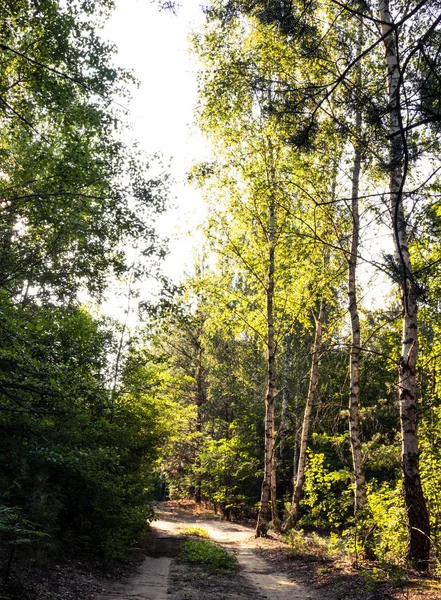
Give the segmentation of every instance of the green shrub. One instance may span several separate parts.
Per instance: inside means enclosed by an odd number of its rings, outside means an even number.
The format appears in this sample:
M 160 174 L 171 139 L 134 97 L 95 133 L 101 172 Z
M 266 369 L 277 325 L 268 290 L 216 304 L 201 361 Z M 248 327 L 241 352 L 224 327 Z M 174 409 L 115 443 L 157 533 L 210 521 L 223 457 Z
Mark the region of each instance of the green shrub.
M 441 407 L 433 408 L 429 418 L 426 417 L 423 421 L 421 429 L 421 441 L 420 445 L 421 451 L 420 470 L 422 485 L 428 508 L 429 514 L 431 531 L 432 553 L 434 557 L 438 562 L 437 569 L 440 570 L 441 544 Z
M 219 440 L 209 440 L 200 456 L 200 464 L 199 471 L 203 496 L 211 501 L 227 518 L 233 515 L 237 517 L 253 512 L 255 499 L 250 495 L 250 490 L 258 489 L 258 465 L 253 455 L 249 444 L 237 436 L 229 439 L 223 438 Z M 234 427 L 230 425 L 230 429 L 234 432 Z
M 314 532 L 310 535 L 305 535 L 303 530 L 291 530 L 286 534 L 285 538 L 287 542 L 291 547 L 292 556 L 299 556 L 312 555 L 321 559 L 332 559 L 346 554 L 346 545 L 342 536 L 332 533 L 328 536 L 322 536 Z
M 306 471 L 304 489 L 304 497 L 302 504 L 304 515 L 298 524 L 303 526 L 308 525 L 322 529 L 339 528 L 350 520 L 352 512 L 352 505 L 351 474 L 343 469 L 331 471 L 326 463 L 324 454 L 308 451 L 308 465 Z
M 236 557 L 230 554 L 213 542 L 209 540 L 196 540 L 190 539 L 182 542 L 178 557 L 179 560 L 192 564 L 202 566 L 211 572 L 218 571 L 231 571 L 237 568 L 237 561 Z
M 150 501 L 159 440 L 158 411 L 153 389 L 155 384 L 154 373 L 143 377 L 144 388 L 138 393 L 134 385 L 125 385 L 125 393 L 112 394 L 107 388 L 104 377 L 108 356 L 112 349 L 112 335 L 104 323 L 93 319 L 86 311 L 77 307 L 29 306 L 24 311 L 3 303 L 0 296 L 0 462 L 0 502 L 5 508 L 0 515 L 0 527 L 18 543 L 18 529 L 21 522 L 26 532 L 26 544 L 32 551 L 55 550 L 59 547 L 81 546 L 99 553 L 107 560 L 122 557 L 135 545 L 153 516 Z M 9 384 L 13 392 L 8 395 L 4 391 Z M 152 389 L 144 390 L 147 381 Z
M 181 533 L 185 536 L 193 536 L 203 538 L 209 538 L 209 534 L 208 533 L 205 529 L 198 527 L 186 527 Z
M 373 550 L 380 561 L 396 563 L 402 561 L 406 551 L 407 529 L 407 521 L 401 487 L 401 482 L 392 487 L 385 483 L 378 485 L 374 482 L 368 486 L 368 502 L 370 513 L 371 525 L 373 540 Z

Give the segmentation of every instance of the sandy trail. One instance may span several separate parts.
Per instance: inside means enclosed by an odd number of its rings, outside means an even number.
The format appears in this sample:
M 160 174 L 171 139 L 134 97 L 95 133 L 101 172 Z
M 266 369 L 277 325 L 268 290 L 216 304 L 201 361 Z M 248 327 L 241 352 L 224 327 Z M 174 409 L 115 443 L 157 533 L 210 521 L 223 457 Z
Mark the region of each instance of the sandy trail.
M 146 557 L 136 574 L 131 577 L 127 583 L 119 585 L 107 593 L 101 600 L 167 600 L 168 580 L 169 572 L 172 559 L 165 557 L 156 558 Z
M 171 511 L 163 510 L 160 514 L 160 519 L 154 523 L 154 527 L 164 535 L 178 535 L 187 527 L 199 527 L 205 529 L 211 538 L 236 555 L 241 568 L 242 573 L 256 589 L 257 595 L 275 600 L 311 600 L 315 597 L 312 591 L 288 578 L 286 574 L 277 572 L 263 559 L 256 555 L 255 550 L 257 546 L 253 528 L 217 520 L 206 519 L 191 515 L 186 516 L 184 520 L 179 516 L 177 521 L 175 514 Z
M 185 529 L 189 527 L 197 527 L 205 529 L 211 538 L 237 557 L 241 569 L 237 577 L 237 592 L 232 595 L 231 590 L 224 597 L 221 590 L 211 593 L 208 588 L 202 596 L 204 600 L 227 598 L 251 598 L 255 600 L 263 598 L 274 600 L 312 600 L 318 598 L 313 591 L 300 584 L 293 581 L 284 573 L 277 572 L 263 559 L 256 554 L 257 544 L 253 528 L 218 520 L 174 510 L 165 503 L 159 512 L 159 519 L 152 524 L 153 536 L 159 552 L 161 547 L 179 539 Z M 169 574 L 173 559 L 169 556 L 147 556 L 136 573 L 124 584 L 119 585 L 106 593 L 100 600 L 165 600 L 171 597 L 168 587 Z M 239 578 L 245 578 L 249 585 L 244 595 L 244 586 L 240 585 Z M 155 547 L 151 553 L 155 555 Z

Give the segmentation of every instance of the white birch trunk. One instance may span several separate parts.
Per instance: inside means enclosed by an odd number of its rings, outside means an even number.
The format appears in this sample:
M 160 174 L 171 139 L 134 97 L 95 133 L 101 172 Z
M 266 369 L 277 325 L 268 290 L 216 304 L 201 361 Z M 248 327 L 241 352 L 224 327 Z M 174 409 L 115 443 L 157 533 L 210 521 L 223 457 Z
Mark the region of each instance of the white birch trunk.
M 305 471 L 311 414 L 318 381 L 319 363 L 322 341 L 322 333 L 325 314 L 325 302 L 322 298 L 319 313 L 315 321 L 316 329 L 312 352 L 312 356 L 309 387 L 304 413 L 298 460 L 297 472 L 292 499 L 291 510 L 283 526 L 283 531 L 287 531 L 295 526 L 299 519 L 300 515 L 300 502 L 302 495 L 305 478 Z
M 196 431 L 200 436 L 202 432 L 202 409 L 205 402 L 205 394 L 203 382 L 204 370 L 202 363 L 203 349 L 199 343 L 198 354 L 198 362 L 196 370 L 196 388 L 197 392 L 196 399 L 197 412 Z M 202 501 L 202 491 L 201 489 L 202 485 L 201 476 L 199 470 L 201 461 L 199 451 L 196 458 L 196 471 L 197 473 L 195 481 L 195 499 L 198 504 Z
M 396 254 L 402 277 L 401 286 L 403 315 L 402 340 L 402 353 L 399 364 L 399 399 L 402 439 L 402 456 L 403 490 L 408 519 L 408 539 L 407 558 L 419 569 L 427 569 L 430 550 L 430 528 L 427 508 L 422 489 L 419 470 L 419 454 L 417 424 L 416 377 L 416 365 L 418 345 L 418 330 L 417 307 L 410 255 L 408 245 L 407 228 L 402 199 L 402 191 L 404 180 L 404 145 L 400 125 L 400 75 L 397 51 L 397 34 L 394 30 L 389 7 L 389 0 L 379 0 L 379 17 L 382 22 L 381 29 L 384 36 L 390 116 L 389 128 L 390 140 L 390 180 L 389 184 L 390 208 Z
M 359 367 L 361 340 L 356 288 L 356 275 L 359 229 L 358 187 L 360 168 L 360 151 L 357 147 L 355 152 L 352 193 L 352 214 L 353 224 L 351 246 L 351 253 L 349 259 L 348 288 L 349 308 L 351 323 L 350 375 L 349 414 L 349 427 L 355 485 L 354 508 L 354 513 L 356 517 L 367 506 L 366 483 L 363 462 L 362 447 L 360 438 L 359 417 L 360 388 L 359 383 Z
M 356 278 L 360 220 L 359 215 L 359 187 L 361 167 L 361 149 L 360 144 L 362 120 L 360 108 L 357 108 L 356 115 L 355 131 L 357 138 L 354 147 L 354 161 L 352 177 L 352 197 L 351 201 L 352 223 L 351 247 L 348 263 L 348 294 L 351 325 L 350 375 L 349 412 L 349 427 L 355 485 L 354 504 L 354 514 L 356 518 L 367 505 L 366 484 L 360 435 L 359 405 L 360 401 L 359 368 L 361 342 L 359 317 L 357 301 Z M 357 44 L 357 55 L 362 52 L 362 21 L 359 25 Z M 361 80 L 361 66 L 359 62 L 357 76 L 357 87 L 360 88 Z
M 267 320 L 267 390 L 265 400 L 265 427 L 264 472 L 262 484 L 260 505 L 256 527 L 256 537 L 266 535 L 269 521 L 273 520 L 273 526 L 278 527 L 276 488 L 276 470 L 277 464 L 275 452 L 275 438 L 274 415 L 275 391 L 276 380 L 275 361 L 276 350 L 275 345 L 274 318 L 274 289 L 275 259 L 275 200 L 273 196 L 270 201 L 269 220 L 269 260 L 266 296 Z
M 289 375 L 291 364 L 291 336 L 289 335 L 286 339 L 285 355 L 284 360 L 283 386 L 282 399 L 281 422 L 280 427 L 279 461 L 279 465 L 283 463 L 285 452 L 285 443 L 288 430 L 287 416 L 288 414 L 288 387 Z

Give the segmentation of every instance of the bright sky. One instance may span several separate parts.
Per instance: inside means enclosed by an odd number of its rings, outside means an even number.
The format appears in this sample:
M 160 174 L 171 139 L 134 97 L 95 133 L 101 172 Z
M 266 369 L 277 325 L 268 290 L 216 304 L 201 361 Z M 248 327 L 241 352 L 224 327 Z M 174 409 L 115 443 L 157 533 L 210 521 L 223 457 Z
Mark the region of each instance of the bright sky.
M 101 33 L 103 37 L 114 42 L 118 48 L 117 65 L 132 69 L 140 83 L 139 88 L 132 89 L 133 98 L 129 105 L 130 111 L 128 118 L 133 127 L 133 137 L 148 154 L 162 153 L 166 165 L 171 160 L 170 172 L 176 182 L 172 191 L 174 208 L 161 218 L 158 227 L 161 233 L 170 238 L 170 254 L 164 265 L 164 272 L 178 282 L 186 270 L 190 270 L 193 263 L 193 249 L 197 241 L 197 236 L 192 238 L 187 234 L 195 231 L 205 212 L 201 195 L 186 184 L 186 174 L 193 163 L 207 155 L 206 144 L 192 123 L 197 96 L 197 66 L 194 58 L 188 53 L 188 35 L 204 22 L 204 17 L 198 0 L 186 0 L 176 14 L 166 11 L 161 11 L 149 0 L 117 0 L 116 10 Z M 118 309 L 116 313 L 122 318 Z

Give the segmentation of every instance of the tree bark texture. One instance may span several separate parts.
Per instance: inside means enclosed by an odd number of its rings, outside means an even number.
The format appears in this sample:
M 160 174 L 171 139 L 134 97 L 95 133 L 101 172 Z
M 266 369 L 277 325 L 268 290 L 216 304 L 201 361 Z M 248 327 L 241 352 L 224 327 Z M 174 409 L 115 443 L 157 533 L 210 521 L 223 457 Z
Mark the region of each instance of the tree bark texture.
M 198 344 L 198 363 L 196 369 L 196 397 L 197 413 L 196 430 L 199 435 L 201 435 L 202 429 L 202 410 L 205 403 L 204 374 L 204 370 L 202 362 L 203 360 L 203 348 Z M 201 476 L 199 471 L 200 467 L 200 456 L 198 452 L 196 463 L 196 469 L 197 471 L 195 483 L 195 499 L 198 504 L 202 501 L 202 485 Z
M 261 496 L 256 528 L 256 537 L 266 535 L 269 521 L 272 520 L 274 526 L 278 526 L 276 487 L 276 472 L 277 462 L 275 452 L 275 439 L 274 412 L 276 377 L 275 362 L 276 353 L 274 324 L 275 252 L 275 200 L 273 196 L 270 201 L 269 214 L 269 260 L 266 293 L 267 325 L 267 389 L 265 399 L 265 429 L 264 452 L 264 472 L 261 490 Z
M 285 443 L 288 430 L 288 425 L 287 421 L 288 417 L 288 404 L 289 392 L 288 388 L 289 374 L 291 366 L 291 336 L 288 335 L 285 342 L 286 346 L 285 348 L 284 365 L 283 380 L 282 403 L 280 433 L 279 456 L 279 463 L 282 464 L 285 453 Z
M 356 517 L 367 505 L 366 482 L 364 469 L 360 431 L 359 405 L 360 401 L 359 368 L 361 341 L 359 316 L 357 302 L 356 275 L 357 267 L 357 258 L 359 246 L 359 230 L 360 226 L 359 207 L 359 187 L 361 167 L 361 131 L 362 123 L 361 110 L 357 107 L 356 116 L 355 131 L 357 138 L 354 145 L 354 160 L 352 178 L 352 195 L 351 202 L 352 224 L 351 246 L 348 264 L 348 294 L 351 325 L 350 372 L 349 409 L 349 427 L 355 485 L 354 504 L 354 513 Z M 362 52 L 362 21 L 359 25 L 357 44 L 357 55 Z M 358 63 L 357 82 L 359 89 L 361 81 L 361 63 Z
M 406 140 L 401 125 L 400 92 L 400 70 L 398 56 L 398 32 L 393 26 L 388 0 L 379 0 L 379 16 L 382 22 L 381 28 L 384 38 L 388 88 L 390 119 L 389 125 L 390 147 L 390 180 L 389 184 L 390 208 L 396 254 L 401 275 L 401 288 L 403 313 L 402 324 L 402 352 L 399 363 L 399 401 L 402 437 L 402 465 L 404 497 L 408 520 L 408 538 L 407 557 L 418 569 L 427 569 L 430 550 L 430 526 L 427 508 L 422 489 L 419 470 L 418 424 L 416 390 L 416 365 L 418 345 L 418 331 L 417 304 L 408 242 L 407 225 L 402 201 L 406 164 Z
M 305 480 L 305 473 L 310 422 L 313 403 L 318 381 L 319 363 L 322 341 L 322 333 L 325 314 L 325 302 L 322 298 L 320 305 L 319 313 L 315 320 L 315 336 L 313 345 L 309 387 L 304 413 L 298 460 L 297 472 L 292 499 L 292 503 L 290 512 L 283 526 L 283 531 L 287 531 L 296 525 L 300 516 L 300 501 L 302 497 L 303 488 Z

